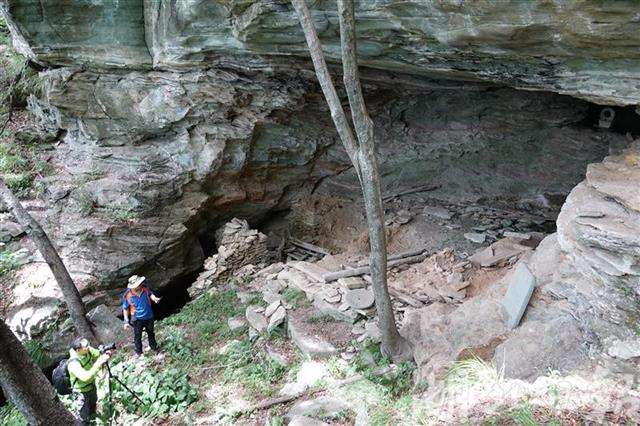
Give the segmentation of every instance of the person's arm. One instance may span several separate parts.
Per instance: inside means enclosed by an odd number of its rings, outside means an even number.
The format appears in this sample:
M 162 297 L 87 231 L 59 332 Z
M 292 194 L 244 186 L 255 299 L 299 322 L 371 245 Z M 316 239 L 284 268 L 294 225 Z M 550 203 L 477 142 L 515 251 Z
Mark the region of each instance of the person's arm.
M 126 292 L 122 297 L 123 320 L 125 330 L 129 325 L 130 318 L 129 317 L 129 304 L 126 297 Z
M 108 359 L 108 355 L 100 355 L 99 357 L 89 370 L 85 370 L 77 359 L 71 360 L 68 364 L 68 368 L 69 372 L 76 376 L 80 381 L 85 382 L 92 380 L 96 375 L 102 366 Z
M 161 298 L 159 297 L 152 291 L 147 287 L 147 291 L 149 291 L 149 293 L 151 301 L 152 301 L 157 304 L 160 302 Z

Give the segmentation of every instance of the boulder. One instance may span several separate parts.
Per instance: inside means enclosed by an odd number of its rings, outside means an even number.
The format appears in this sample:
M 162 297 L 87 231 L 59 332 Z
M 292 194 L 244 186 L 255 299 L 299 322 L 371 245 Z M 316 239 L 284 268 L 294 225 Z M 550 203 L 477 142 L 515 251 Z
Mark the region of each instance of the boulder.
M 328 423 L 306 416 L 300 415 L 293 415 L 290 419 L 288 426 L 329 426 Z
M 261 332 L 267 329 L 268 324 L 267 320 L 263 314 L 259 312 L 260 307 L 253 305 L 251 305 L 246 308 L 245 315 L 248 322 L 252 328 L 259 332 Z
M 227 322 L 229 327 L 232 332 L 234 332 L 242 330 L 248 326 L 248 323 L 245 317 L 232 317 L 227 320 Z
M 351 323 L 353 323 L 357 320 L 358 316 L 352 309 L 341 309 L 342 306 L 338 306 L 327 302 L 323 299 L 319 298 L 315 298 L 313 306 L 321 313 L 330 316 L 336 320 Z
M 365 309 L 369 308 L 374 305 L 375 300 L 374 295 L 372 289 L 368 288 L 356 288 L 358 289 L 345 290 L 344 297 L 345 302 L 353 309 Z
M 2 221 L 0 224 L 0 242 L 6 243 L 15 238 L 17 238 L 24 234 L 22 227 L 17 223 L 10 221 Z
M 269 325 L 268 323 L 267 331 L 270 333 L 277 327 L 285 322 L 286 316 L 286 309 L 282 306 L 278 306 L 278 307 L 271 316 L 269 320 Z
M 285 415 L 285 419 L 291 419 L 296 416 L 305 416 L 313 418 L 333 419 L 337 419 L 343 416 L 345 412 L 350 412 L 351 410 L 348 404 L 343 400 L 326 396 L 310 400 L 297 402 Z
M 109 344 L 114 343 L 121 344 L 127 342 L 130 338 L 130 332 L 123 331 L 123 323 L 108 307 L 103 304 L 96 307 L 87 313 L 87 317 L 95 326 L 96 337 L 104 344 Z

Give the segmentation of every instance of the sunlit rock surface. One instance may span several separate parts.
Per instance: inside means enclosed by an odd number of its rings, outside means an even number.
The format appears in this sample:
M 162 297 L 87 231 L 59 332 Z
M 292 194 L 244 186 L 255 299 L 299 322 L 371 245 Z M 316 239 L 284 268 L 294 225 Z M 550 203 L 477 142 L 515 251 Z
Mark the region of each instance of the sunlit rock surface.
M 423 75 L 500 83 L 518 88 L 553 91 L 605 104 L 627 105 L 640 103 L 640 13 L 634 1 L 605 2 L 585 0 L 463 2 L 458 0 L 420 1 L 377 0 L 357 2 L 357 28 L 361 64 L 374 68 Z M 266 1 L 238 0 L 126 0 L 68 0 L 63 4 L 33 0 L 11 0 L 9 12 L 16 29 L 39 61 L 52 65 L 85 65 L 93 67 L 166 68 L 205 67 L 217 64 L 253 69 L 264 69 L 290 62 L 290 56 L 308 57 L 296 16 L 287 0 Z M 307 1 L 327 53 L 332 60 L 339 58 L 339 33 L 335 0 Z

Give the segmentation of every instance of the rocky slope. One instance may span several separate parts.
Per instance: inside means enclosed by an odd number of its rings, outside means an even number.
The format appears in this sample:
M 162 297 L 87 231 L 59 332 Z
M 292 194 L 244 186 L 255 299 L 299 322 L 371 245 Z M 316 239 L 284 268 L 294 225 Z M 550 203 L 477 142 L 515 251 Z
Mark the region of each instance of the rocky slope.
M 47 159 L 55 172 L 43 178 L 44 198 L 31 211 L 46 225 L 86 295 L 100 289 L 115 292 L 128 274 L 145 274 L 157 288 L 185 280 L 198 270 L 215 244 L 214 230 L 232 216 L 247 218 L 255 226 L 275 212 L 303 203 L 311 191 L 353 196 L 358 189 L 309 66 L 301 32 L 288 2 L 131 0 L 124 2 L 69 0 L 62 6 L 35 0 L 13 0 L 4 7 L 18 49 L 48 69 L 44 100 L 31 101 L 44 129 L 62 135 L 61 143 L 49 147 Z M 376 126 L 385 189 L 390 192 L 411 185 L 437 183 L 442 187 L 431 195 L 446 199 L 486 199 L 547 204 L 562 198 L 582 179 L 587 164 L 600 161 L 611 149 L 626 143 L 624 136 L 593 128 L 599 108 L 580 99 L 611 105 L 635 105 L 640 103 L 638 33 L 640 18 L 630 1 L 606 6 L 594 1 L 567 2 L 404 2 L 386 0 L 359 3 L 358 28 L 367 102 Z M 338 36 L 334 1 L 310 2 L 329 57 L 336 60 Z M 36 263 L 27 275 L 38 283 L 22 288 L 11 314 L 30 308 L 22 303 L 40 292 L 55 301 L 55 291 L 43 291 L 51 277 Z M 632 271 L 635 253 L 626 247 L 625 265 L 600 265 L 595 269 L 612 275 Z M 560 237 L 563 249 L 574 249 Z

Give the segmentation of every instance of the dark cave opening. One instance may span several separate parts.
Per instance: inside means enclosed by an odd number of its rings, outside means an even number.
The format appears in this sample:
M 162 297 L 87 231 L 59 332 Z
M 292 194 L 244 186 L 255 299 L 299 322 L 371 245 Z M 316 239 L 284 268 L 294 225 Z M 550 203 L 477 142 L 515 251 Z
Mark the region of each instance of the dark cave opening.
M 615 106 L 604 106 L 590 103 L 587 115 L 582 123 L 585 127 L 598 128 L 623 135 L 628 133 L 635 138 L 640 136 L 640 115 L 636 111 L 636 107 L 632 106 L 621 107 Z

